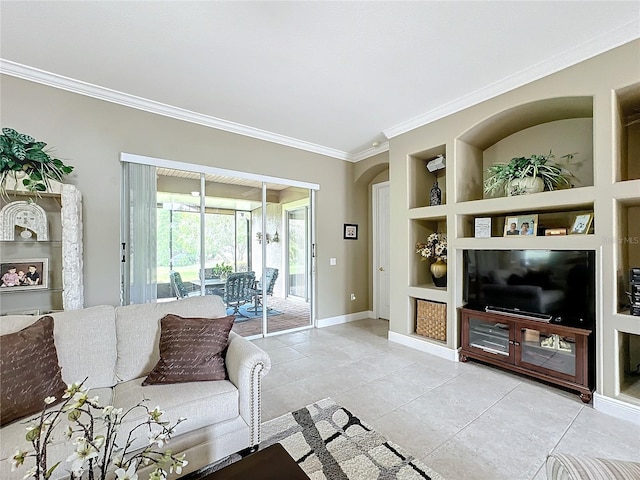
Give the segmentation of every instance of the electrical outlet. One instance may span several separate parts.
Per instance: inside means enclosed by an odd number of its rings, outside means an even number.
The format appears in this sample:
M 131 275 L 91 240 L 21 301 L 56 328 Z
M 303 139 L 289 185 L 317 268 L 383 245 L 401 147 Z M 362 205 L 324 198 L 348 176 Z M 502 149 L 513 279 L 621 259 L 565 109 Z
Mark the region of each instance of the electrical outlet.
M 351 293 L 351 297 L 350 295 L 351 301 L 355 301 L 356 299 L 356 295 L 353 293 Z

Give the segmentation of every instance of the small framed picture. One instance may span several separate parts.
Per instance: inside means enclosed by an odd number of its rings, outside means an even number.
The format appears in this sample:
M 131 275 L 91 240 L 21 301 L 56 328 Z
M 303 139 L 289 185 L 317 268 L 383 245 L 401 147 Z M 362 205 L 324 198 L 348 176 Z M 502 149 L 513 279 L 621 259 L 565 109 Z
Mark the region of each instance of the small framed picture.
M 343 233 L 344 235 L 343 239 L 357 240 L 358 236 L 358 225 L 356 224 L 344 224 L 344 228 Z
M 528 236 L 537 236 L 538 214 L 529 214 L 515 217 L 507 217 L 505 221 L 504 237 L 511 236 L 525 237 Z
M 33 259 L 27 259 L 5 260 L 0 263 L 0 293 L 5 293 L 18 290 L 27 290 L 44 289 L 48 288 L 48 258 L 35 258 Z
M 570 230 L 569 234 L 587 234 L 593 220 L 593 213 L 587 213 L 585 214 L 577 215 Z

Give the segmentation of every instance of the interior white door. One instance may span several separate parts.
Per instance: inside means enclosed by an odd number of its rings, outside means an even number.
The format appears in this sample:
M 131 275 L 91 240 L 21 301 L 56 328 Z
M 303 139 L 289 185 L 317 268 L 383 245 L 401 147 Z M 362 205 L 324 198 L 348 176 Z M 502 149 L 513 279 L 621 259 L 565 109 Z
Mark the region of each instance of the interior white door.
M 390 319 L 390 273 L 389 269 L 390 261 L 390 191 L 388 182 L 383 183 L 374 185 L 373 191 L 374 201 L 375 244 L 374 248 L 375 261 L 374 265 L 375 269 L 374 276 L 374 294 L 375 302 L 374 309 L 378 318 Z

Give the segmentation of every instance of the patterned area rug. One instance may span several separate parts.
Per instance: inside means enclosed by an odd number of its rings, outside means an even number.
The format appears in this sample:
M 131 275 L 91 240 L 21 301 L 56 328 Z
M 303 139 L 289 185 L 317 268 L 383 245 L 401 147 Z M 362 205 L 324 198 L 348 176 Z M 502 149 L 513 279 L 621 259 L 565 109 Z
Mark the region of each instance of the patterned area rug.
M 406 452 L 400 447 L 390 442 L 347 410 L 329 399 L 325 399 L 304 408 L 269 421 L 263 425 L 263 440 L 260 449 L 276 443 L 281 443 L 290 455 L 295 459 L 311 480 L 443 480 L 442 476 L 435 472 Z M 240 455 L 232 455 L 228 460 L 200 472 L 200 476 L 218 469 L 239 459 Z
M 256 318 L 262 318 L 262 306 L 258 307 L 257 313 L 255 312 L 255 308 L 253 304 L 244 304 L 239 309 L 239 314 L 236 314 L 236 322 L 241 322 Z M 268 309 L 267 316 L 272 316 L 281 315 L 281 312 L 273 309 Z M 235 313 L 233 308 L 227 308 L 227 315 L 231 315 Z

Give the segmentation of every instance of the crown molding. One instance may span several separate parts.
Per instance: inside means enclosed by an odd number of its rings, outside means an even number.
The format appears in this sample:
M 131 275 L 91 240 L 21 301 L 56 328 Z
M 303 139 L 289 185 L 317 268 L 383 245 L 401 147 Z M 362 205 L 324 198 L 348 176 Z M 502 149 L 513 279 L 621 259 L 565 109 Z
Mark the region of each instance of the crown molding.
M 371 147 L 355 154 L 350 154 L 350 161 L 355 163 L 381 153 L 389 151 L 389 141 L 381 143 L 374 147 Z
M 154 101 L 85 82 L 49 72 L 8 60 L 0 58 L 0 73 L 97 99 L 152 113 L 257 139 L 315 153 L 346 161 L 353 161 L 353 155 L 346 152 L 248 126 Z
M 633 20 L 609 32 L 596 37 L 576 47 L 570 49 L 483 88 L 462 97 L 383 131 L 386 137 L 390 139 L 397 136 L 445 117 L 554 73 L 605 52 L 640 38 L 637 20 Z

